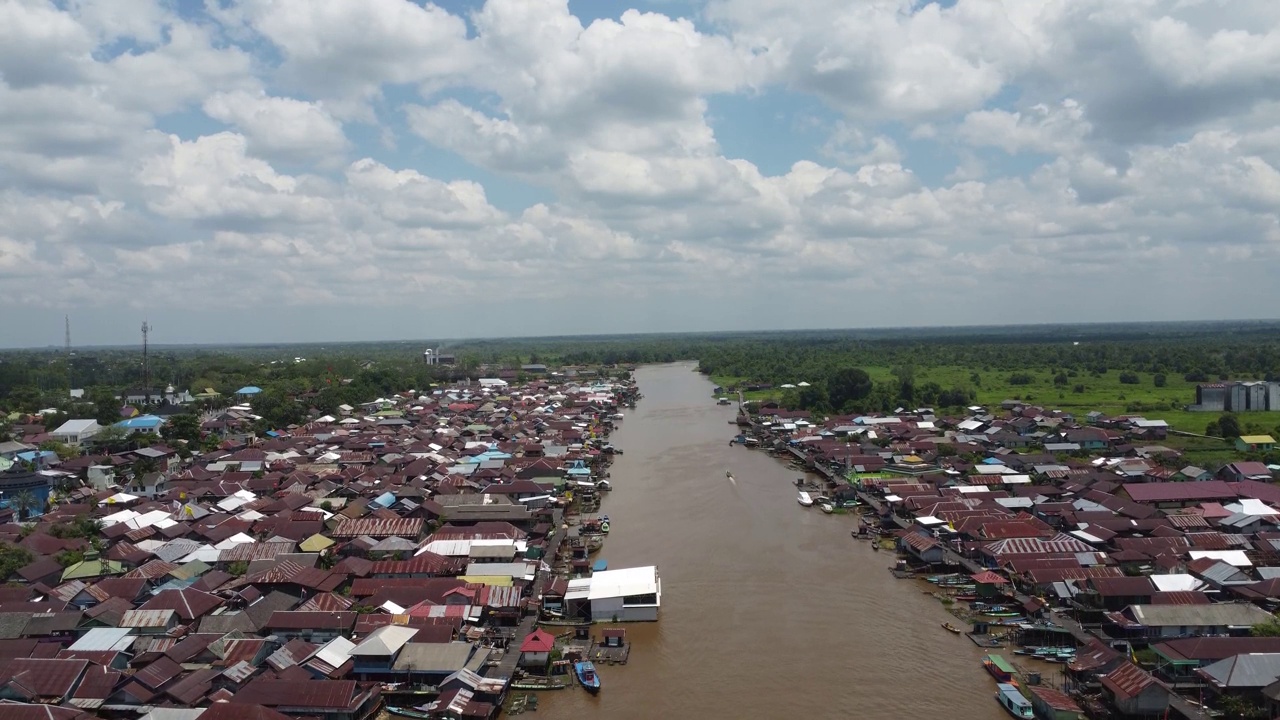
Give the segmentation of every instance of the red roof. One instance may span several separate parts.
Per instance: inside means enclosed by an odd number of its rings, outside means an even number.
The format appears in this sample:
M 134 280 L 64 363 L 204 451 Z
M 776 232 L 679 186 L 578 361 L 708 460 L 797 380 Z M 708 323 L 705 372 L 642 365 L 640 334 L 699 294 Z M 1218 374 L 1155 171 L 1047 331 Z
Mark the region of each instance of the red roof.
M 1008 584 L 1008 581 L 1003 577 L 991 571 L 985 571 L 970 576 L 978 584 L 988 584 L 997 585 Z
M 555 637 L 540 628 L 528 635 L 520 647 L 520 652 L 539 653 L 549 653 L 554 648 L 555 642 Z
M 1130 699 L 1135 698 L 1151 685 L 1158 683 L 1151 674 L 1129 662 L 1125 662 L 1100 678 L 1101 684 L 1119 698 L 1124 699 Z
M 1228 483 L 1221 481 L 1204 481 L 1202 482 L 1174 482 L 1124 483 L 1124 490 L 1134 502 L 1183 502 L 1213 500 L 1234 499 L 1239 495 Z

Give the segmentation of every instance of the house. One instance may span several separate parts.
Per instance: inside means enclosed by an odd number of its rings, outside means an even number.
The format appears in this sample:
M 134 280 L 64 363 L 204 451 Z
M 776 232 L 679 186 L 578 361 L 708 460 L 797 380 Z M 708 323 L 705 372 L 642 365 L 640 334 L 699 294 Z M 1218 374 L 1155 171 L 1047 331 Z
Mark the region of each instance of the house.
M 1268 452 L 1275 449 L 1275 440 L 1269 435 L 1249 435 L 1236 438 L 1235 443 L 1236 449 L 1241 452 Z
M 374 715 L 381 706 L 381 690 L 378 684 L 360 684 L 351 680 L 288 680 L 260 676 L 236 692 L 229 702 L 236 705 L 258 705 L 267 707 L 287 715 L 312 717 L 321 720 L 364 720 Z
M 1172 638 L 1194 636 L 1229 635 L 1246 635 L 1253 626 L 1274 619 L 1271 614 L 1254 605 L 1246 603 L 1217 603 L 1206 605 L 1131 605 L 1120 613 L 1107 613 L 1106 617 L 1117 631 L 1113 634 L 1118 637 Z
M 1268 466 L 1260 462 L 1247 461 L 1231 463 L 1223 467 L 1219 472 L 1219 478 L 1230 482 L 1242 482 L 1246 480 L 1256 480 L 1264 482 L 1269 482 L 1274 478 Z
M 352 671 L 362 679 L 386 675 L 390 674 L 401 651 L 414 637 L 419 629 L 397 625 L 387 625 L 378 628 L 361 640 L 348 654 L 354 663 Z
M 520 648 L 519 666 L 544 670 L 550 661 L 550 654 L 555 648 L 555 637 L 540 628 L 527 636 Z
M 89 665 L 88 661 L 82 659 L 12 658 L 0 662 L 0 699 L 31 701 L 55 705 L 69 702 L 82 680 Z M 6 717 L 5 713 L 0 708 L 0 717 Z
M 1221 660 L 1196 670 L 1196 674 L 1205 681 L 1207 686 L 1217 695 L 1233 695 L 1258 698 L 1265 688 L 1280 678 L 1280 653 L 1243 653 Z
M 1154 644 L 1149 647 L 1156 657 L 1155 672 L 1159 677 L 1171 682 L 1191 682 L 1197 679 L 1196 670 L 1238 655 L 1254 653 L 1280 653 L 1280 637 L 1250 637 L 1195 637 L 1175 639 Z
M 51 439 L 74 447 L 78 447 L 87 442 L 101 431 L 102 427 L 93 419 L 72 419 L 65 422 L 50 434 Z
M 904 550 L 924 563 L 932 565 L 941 563 L 945 556 L 945 548 L 936 538 L 919 532 L 910 532 L 903 535 L 899 540 L 899 549 Z
M 1162 683 L 1133 663 L 1125 662 L 1100 677 L 1101 686 L 1115 708 L 1125 715 L 1140 716 L 1153 716 L 1161 714 L 1168 708 L 1171 691 Z
M 165 422 L 163 418 L 153 415 L 142 415 L 121 421 L 112 426 L 122 429 L 131 434 L 135 433 L 153 435 L 159 435 L 161 428 Z
M 641 567 L 597 572 L 592 575 L 588 594 L 592 619 L 596 621 L 610 620 L 616 622 L 643 621 L 657 621 L 661 600 L 661 585 L 656 566 Z
M 1043 686 L 1030 686 L 1031 698 L 1033 710 L 1037 718 L 1044 720 L 1082 720 L 1085 716 L 1081 707 L 1069 696 L 1058 690 Z

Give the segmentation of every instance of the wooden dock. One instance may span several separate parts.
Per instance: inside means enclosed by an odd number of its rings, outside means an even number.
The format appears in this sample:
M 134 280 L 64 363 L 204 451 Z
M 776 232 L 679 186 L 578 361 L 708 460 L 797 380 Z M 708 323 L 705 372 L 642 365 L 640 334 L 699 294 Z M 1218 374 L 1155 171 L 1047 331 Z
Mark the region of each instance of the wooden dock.
M 603 663 L 611 665 L 620 664 L 625 665 L 628 660 L 630 648 L 630 642 L 625 642 L 620 646 L 607 646 L 601 643 L 592 643 L 589 653 L 589 657 L 592 662 L 599 664 Z

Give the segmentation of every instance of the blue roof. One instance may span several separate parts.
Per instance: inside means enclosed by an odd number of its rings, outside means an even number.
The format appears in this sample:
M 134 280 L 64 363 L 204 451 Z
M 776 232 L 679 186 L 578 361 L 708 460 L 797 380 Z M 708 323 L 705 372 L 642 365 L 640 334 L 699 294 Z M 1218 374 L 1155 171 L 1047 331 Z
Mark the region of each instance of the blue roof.
M 607 561 L 603 559 L 597 559 L 594 563 L 592 568 L 593 572 L 603 571 L 607 569 Z
M 990 465 L 1003 465 L 1005 464 L 1002 459 L 992 457 L 988 457 L 982 461 L 983 464 Z
M 161 418 L 153 415 L 143 415 L 118 422 L 114 426 L 126 429 L 153 429 L 158 427 L 165 421 Z
M 39 451 L 34 450 L 17 453 L 16 458 L 25 462 L 35 462 L 38 452 L 43 460 L 57 460 L 58 457 L 54 451 L 49 450 Z
M 373 500 L 372 502 L 385 507 L 389 507 L 394 504 L 396 500 L 396 496 L 390 492 L 386 492 Z
M 253 394 L 257 394 L 262 392 L 261 388 L 254 386 L 246 386 L 238 390 L 236 394 L 244 395 Z

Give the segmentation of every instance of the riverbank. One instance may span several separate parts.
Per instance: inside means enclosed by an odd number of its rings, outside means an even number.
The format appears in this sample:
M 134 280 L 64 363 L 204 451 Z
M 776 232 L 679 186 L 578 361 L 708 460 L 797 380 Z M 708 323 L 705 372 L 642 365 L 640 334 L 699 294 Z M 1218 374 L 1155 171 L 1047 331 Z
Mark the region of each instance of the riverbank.
M 538 712 L 544 717 L 629 719 L 661 717 L 736 718 L 745 717 L 881 718 L 961 716 L 975 720 L 993 720 L 1002 714 L 982 682 L 981 649 L 938 628 L 951 617 L 934 601 L 888 574 L 892 556 L 851 540 L 855 517 L 802 510 L 795 502 L 794 474 L 764 454 L 727 446 L 736 407 L 716 405 L 710 382 L 696 372 L 692 363 L 638 367 L 635 376 L 644 397 L 614 432 L 611 441 L 626 452 L 609 468 L 614 489 L 601 508 L 615 522 L 603 553 L 612 567 L 656 563 L 664 579 L 661 621 L 626 626 L 632 649 L 627 666 L 599 668 L 604 687 L 598 697 L 579 692 L 542 693 Z M 892 691 L 914 677 L 929 678 L 927 692 Z

